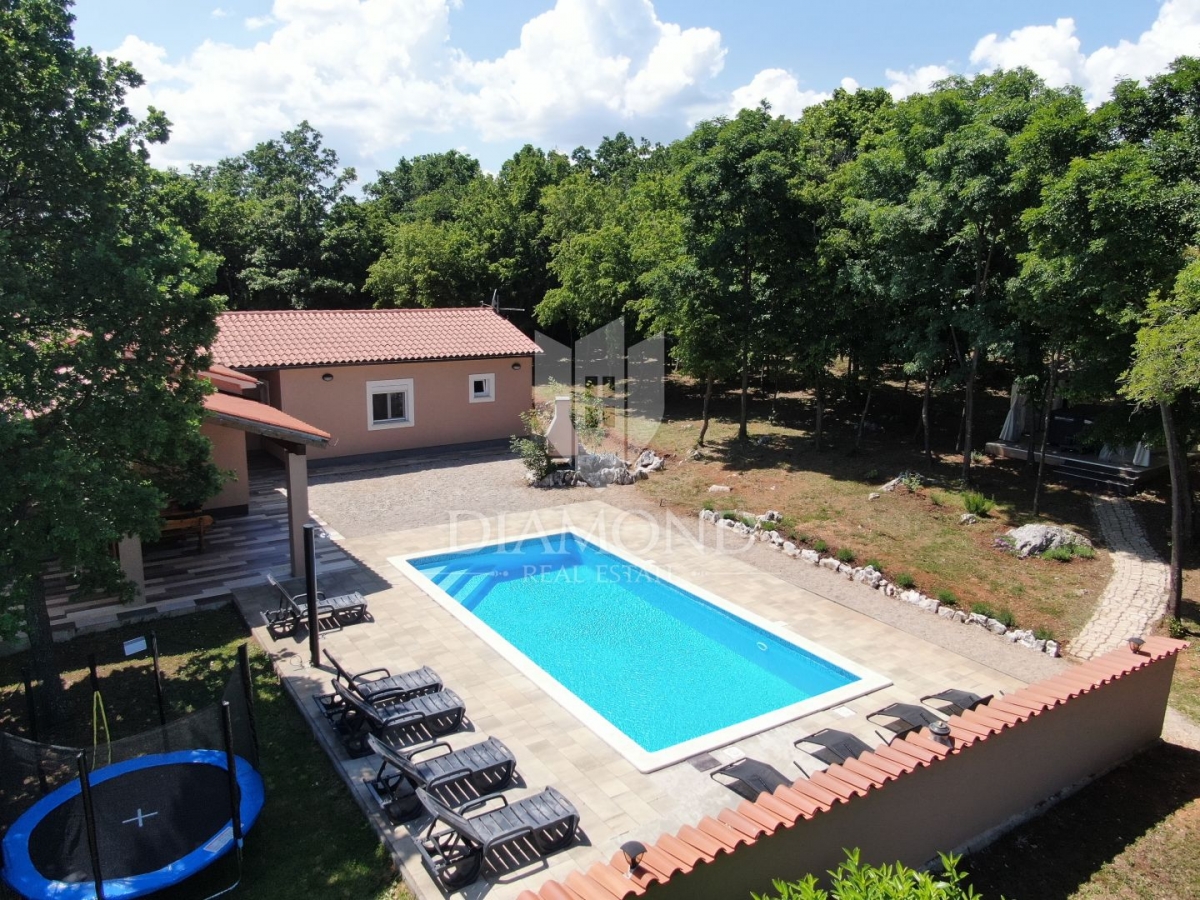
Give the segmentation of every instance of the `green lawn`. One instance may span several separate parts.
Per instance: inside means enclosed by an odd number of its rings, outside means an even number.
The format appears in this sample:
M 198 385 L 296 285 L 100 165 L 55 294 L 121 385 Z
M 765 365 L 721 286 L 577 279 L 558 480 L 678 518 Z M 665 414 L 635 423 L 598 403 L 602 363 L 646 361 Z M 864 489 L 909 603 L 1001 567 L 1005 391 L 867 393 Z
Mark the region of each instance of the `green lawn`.
M 298 897 L 349 900 L 402 900 L 412 897 L 396 877 L 391 861 L 274 674 L 265 654 L 252 642 L 251 656 L 266 805 L 258 822 L 246 838 L 244 876 L 238 895 L 253 900 L 293 900 Z M 91 697 L 86 674 L 86 655 L 96 652 L 100 666 L 103 696 L 113 739 L 132 735 L 158 722 L 148 658 L 123 659 L 121 641 L 148 633 L 145 625 L 84 637 L 59 645 L 59 663 L 68 684 L 61 723 L 42 739 L 83 747 L 92 743 Z M 232 608 L 156 622 L 171 717 L 215 702 L 234 664 L 237 647 L 250 635 Z M 0 730 L 25 733 L 24 704 L 18 685 L 25 654 L 0 659 Z M 223 862 L 166 896 L 170 900 L 197 900 L 232 880 L 234 867 Z M 0 897 L 15 896 L 0 886 Z

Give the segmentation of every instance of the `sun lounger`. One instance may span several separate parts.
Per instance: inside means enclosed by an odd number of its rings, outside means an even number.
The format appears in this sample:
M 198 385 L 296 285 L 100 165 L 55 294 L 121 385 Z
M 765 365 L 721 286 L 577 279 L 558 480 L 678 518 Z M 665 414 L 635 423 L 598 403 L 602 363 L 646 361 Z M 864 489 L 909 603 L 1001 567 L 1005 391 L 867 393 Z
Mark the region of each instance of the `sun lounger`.
M 511 784 L 515 773 L 515 757 L 499 739 L 493 738 L 454 751 L 446 742 L 439 742 L 404 752 L 398 751 L 372 735 L 367 735 L 367 746 L 382 759 L 378 773 L 369 783 L 385 811 L 396 824 L 420 815 L 421 808 L 414 791 L 419 787 L 434 794 L 449 804 L 471 800 L 503 790 Z
M 304 592 L 291 596 L 271 573 L 267 572 L 265 576 L 268 582 L 278 590 L 280 597 L 278 609 L 264 613 L 268 627 L 275 630 L 286 626 L 285 632 L 294 632 L 298 625 L 307 618 L 307 596 Z M 339 630 L 344 619 L 351 618 L 361 620 L 367 612 L 367 603 L 360 593 L 355 592 L 330 598 L 325 596 L 324 592 L 318 592 L 317 603 L 318 627 L 321 621 L 334 624 Z
M 720 784 L 731 789 L 752 802 L 756 800 L 761 793 L 772 793 L 780 786 L 791 786 L 794 781 L 770 765 L 750 758 L 742 758 L 712 771 L 709 776 Z
M 539 793 L 512 803 L 502 794 L 470 801 L 457 807 L 449 807 L 423 788 L 416 790 L 419 801 L 434 817 L 416 842 L 419 853 L 435 879 L 444 887 L 453 891 L 472 883 L 479 877 L 485 857 L 501 846 L 510 847 L 512 856 L 540 859 L 568 846 L 575 837 L 579 819 L 578 812 L 564 796 L 551 786 Z
M 395 699 L 404 699 L 441 690 L 443 686 L 442 680 L 431 668 L 427 667 L 393 675 L 385 668 L 376 668 L 353 674 L 349 673 L 327 649 L 322 651 L 335 670 L 335 680 L 369 703 L 374 697 L 386 695 Z M 342 702 L 336 692 L 317 697 L 324 714 L 329 718 L 340 714 Z
M 974 709 L 989 702 L 995 696 L 991 694 L 982 696 L 971 692 L 955 689 L 947 689 L 938 693 L 927 695 L 920 698 L 921 702 L 948 716 L 959 715 L 966 711 Z M 935 701 L 936 705 L 928 702 Z
M 453 732 L 461 726 L 465 713 L 465 707 L 462 701 L 453 691 L 446 689 L 437 692 L 401 699 L 399 695 L 376 695 L 369 703 L 337 682 L 333 683 L 334 690 L 340 701 L 341 710 L 330 720 L 343 735 L 347 751 L 354 756 L 364 755 L 369 752 L 365 739 L 367 734 L 381 736 L 387 731 L 404 727 L 424 727 L 430 734 L 439 736 Z
M 944 719 L 925 707 L 913 704 L 894 703 L 866 716 L 867 721 L 881 726 L 891 732 L 891 738 L 894 739 L 933 724 L 944 721 Z M 877 717 L 885 721 L 875 721 Z
M 834 729 L 823 729 L 819 731 L 796 740 L 794 746 L 811 756 L 829 765 L 840 764 L 872 750 L 871 746 L 853 734 Z M 794 764 L 808 775 L 807 771 L 798 761 Z M 814 750 L 803 745 L 816 745 Z

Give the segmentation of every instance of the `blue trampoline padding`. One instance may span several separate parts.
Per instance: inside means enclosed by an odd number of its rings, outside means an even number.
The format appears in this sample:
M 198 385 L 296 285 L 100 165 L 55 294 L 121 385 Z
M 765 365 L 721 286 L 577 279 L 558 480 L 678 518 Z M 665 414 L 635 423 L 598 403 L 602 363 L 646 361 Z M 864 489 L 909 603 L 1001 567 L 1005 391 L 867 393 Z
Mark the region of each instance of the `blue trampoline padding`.
M 3 840 L 3 878 L 12 888 L 30 900 L 96 900 L 95 884 L 90 880 L 69 882 L 47 878 L 34 864 L 30 850 L 30 838 L 39 823 L 62 805 L 73 801 L 81 795 L 81 783 L 76 779 L 41 799 L 22 814 L 9 829 Z M 158 869 L 129 877 L 107 878 L 103 881 L 104 895 L 112 900 L 139 897 L 177 883 L 201 870 L 229 851 L 233 844 L 232 819 L 226 818 L 223 825 L 198 847 L 180 858 L 168 862 Z M 135 777 L 137 772 L 160 767 L 197 764 L 227 770 L 225 752 L 214 750 L 185 750 L 139 757 L 110 765 L 93 773 L 90 782 L 94 792 L 106 782 L 126 777 Z M 235 755 L 236 776 L 240 790 L 240 811 L 243 833 L 253 825 L 264 804 L 264 788 L 262 778 L 249 762 Z M 213 798 L 206 796 L 195 800 L 211 802 Z M 227 790 L 222 802 L 228 810 Z M 104 870 L 103 855 L 100 868 Z

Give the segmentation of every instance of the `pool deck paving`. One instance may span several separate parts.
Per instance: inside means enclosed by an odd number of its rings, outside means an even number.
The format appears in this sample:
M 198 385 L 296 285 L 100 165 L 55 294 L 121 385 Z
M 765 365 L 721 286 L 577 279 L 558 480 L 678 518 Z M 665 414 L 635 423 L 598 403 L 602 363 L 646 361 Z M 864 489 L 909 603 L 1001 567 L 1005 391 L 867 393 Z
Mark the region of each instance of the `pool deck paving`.
M 984 694 L 1013 690 L 1025 682 L 781 579 L 736 556 L 699 543 L 684 531 L 665 528 L 651 516 L 592 500 L 493 517 L 465 517 L 451 523 L 339 540 L 358 567 L 321 575 L 321 588 L 330 594 L 358 590 L 368 599 L 371 620 L 322 635 L 322 643 L 351 671 L 387 665 L 393 672 L 429 665 L 465 702 L 469 722 L 464 730 L 445 739 L 456 749 L 495 735 L 515 753 L 520 780 L 513 797 L 525 796 L 553 784 L 580 812 L 580 838 L 566 850 L 541 861 L 499 871 L 485 869 L 484 878 L 453 896 L 505 899 L 613 856 L 624 840 L 649 841 L 740 802 L 737 794 L 713 781 L 706 768 L 744 756 L 766 762 L 793 778 L 801 774 L 792 761 L 800 759 L 809 772 L 822 764 L 792 747 L 795 739 L 829 726 L 854 733 L 873 746 L 881 742 L 865 715 L 892 702 L 916 702 L 920 696 L 952 687 Z M 891 686 L 710 751 L 704 770 L 687 760 L 646 774 L 641 772 L 391 564 L 387 558 L 518 536 L 565 527 L 599 538 L 891 679 Z M 261 612 L 276 602 L 264 586 L 235 591 L 240 607 L 326 749 L 397 861 L 406 884 L 420 900 L 445 896 L 421 863 L 413 840 L 428 823 L 428 816 L 396 827 L 386 821 L 364 782 L 378 767 L 378 758 L 351 759 L 310 697 L 329 690 L 330 671 L 310 667 L 307 634 L 278 637 L 265 629 Z

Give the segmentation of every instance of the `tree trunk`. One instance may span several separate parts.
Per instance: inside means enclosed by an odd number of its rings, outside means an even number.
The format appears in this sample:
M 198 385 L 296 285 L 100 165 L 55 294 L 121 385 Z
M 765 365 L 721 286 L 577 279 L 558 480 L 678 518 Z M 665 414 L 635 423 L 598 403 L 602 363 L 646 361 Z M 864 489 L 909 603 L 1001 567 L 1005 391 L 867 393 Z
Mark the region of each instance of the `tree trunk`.
M 36 683 L 35 690 L 36 710 L 39 722 L 48 725 L 56 722 L 61 707 L 62 685 L 56 659 L 56 652 L 45 595 L 44 583 L 40 571 L 28 579 L 30 590 L 26 593 L 25 610 L 25 627 L 30 647 L 29 655 L 31 672 Z
M 823 411 L 824 405 L 822 383 L 820 377 L 818 376 L 815 387 L 815 451 L 820 453 L 823 434 Z
M 1161 402 L 1160 407 L 1171 480 L 1171 546 L 1168 585 L 1168 615 L 1173 618 L 1179 618 L 1182 598 L 1182 571 L 1184 544 L 1183 538 L 1185 530 L 1184 515 L 1185 504 L 1183 494 L 1188 484 L 1185 459 L 1178 442 L 1173 413 L 1169 403 Z
M 1045 461 L 1048 439 L 1051 411 L 1051 400 L 1056 383 L 1057 367 L 1057 352 L 1052 357 L 1050 369 L 1048 373 L 1047 384 L 1045 393 L 1043 429 L 1033 502 L 1033 515 L 1037 517 L 1040 513 L 1040 500 L 1045 468 Z
M 869 383 L 863 410 L 861 414 L 857 430 L 854 450 L 858 451 L 861 445 L 861 441 L 872 398 L 874 383 Z
M 926 370 L 922 404 L 921 419 L 924 436 L 924 449 L 926 460 L 927 471 L 932 471 L 933 465 L 933 459 L 931 448 L 930 414 L 931 398 L 931 388 L 932 378 L 930 370 Z
M 711 372 L 706 375 L 706 384 L 702 407 L 702 425 L 698 437 L 697 446 L 704 446 L 706 432 L 709 426 L 711 399 L 713 391 L 714 376 Z
M 748 440 L 748 393 L 749 375 L 748 366 L 743 365 L 741 376 L 741 391 L 740 414 L 739 428 L 737 438 L 740 442 Z
M 962 478 L 965 484 L 969 485 L 971 476 L 971 456 L 973 449 L 973 423 L 975 384 L 978 367 L 981 355 L 981 348 L 976 344 L 972 349 L 970 357 L 970 365 L 968 369 L 964 405 Z

